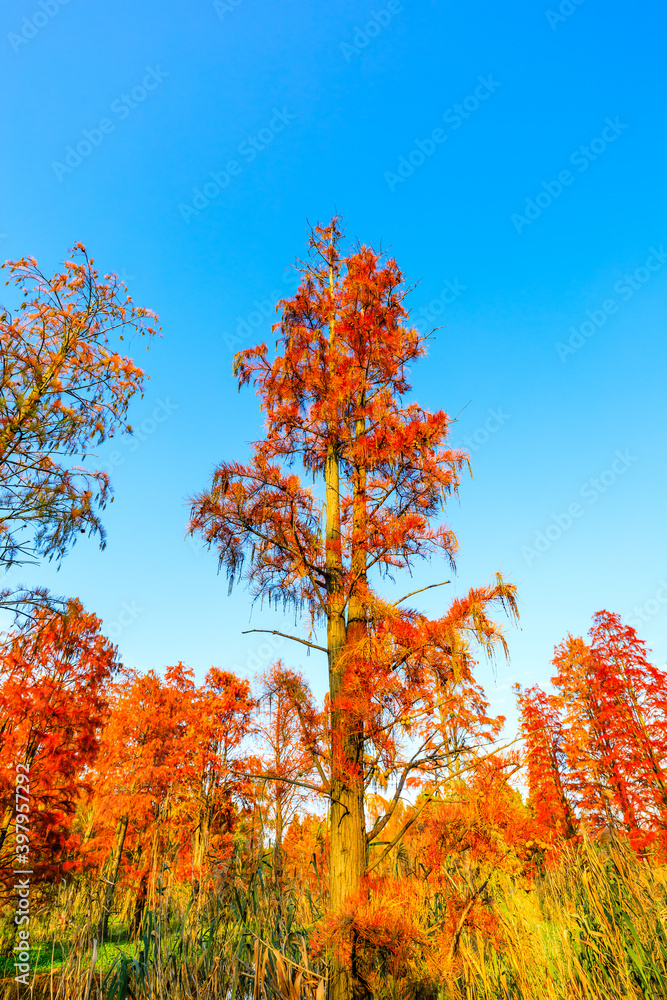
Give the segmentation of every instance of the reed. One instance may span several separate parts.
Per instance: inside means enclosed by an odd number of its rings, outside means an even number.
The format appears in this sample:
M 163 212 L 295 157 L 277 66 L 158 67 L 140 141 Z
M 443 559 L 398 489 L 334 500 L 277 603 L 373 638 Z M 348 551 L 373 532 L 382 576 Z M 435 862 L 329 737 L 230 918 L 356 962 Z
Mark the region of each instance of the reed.
M 463 922 L 455 937 L 435 948 L 435 934 L 442 923 L 443 893 L 431 893 L 427 881 L 415 879 L 413 894 L 419 922 L 409 959 L 397 973 L 380 948 L 370 958 L 379 973 L 372 991 L 373 1000 L 635 1000 L 667 998 L 667 870 L 649 857 L 637 857 L 621 840 L 604 845 L 586 841 L 564 851 L 528 892 L 524 883 L 500 868 L 489 873 L 484 907 L 494 917 L 496 933 L 488 933 Z M 34 965 L 33 996 L 61 1000 L 232 1000 L 275 998 L 286 1000 L 323 1000 L 326 992 L 326 955 L 312 949 L 313 936 L 325 916 L 326 898 L 318 879 L 277 887 L 268 853 L 246 870 L 239 868 L 194 894 L 191 885 L 177 883 L 166 866 L 157 874 L 138 933 L 132 933 L 133 894 L 121 898 L 109 924 L 109 941 L 96 941 L 102 887 L 83 880 L 60 889 L 38 919 L 33 944 L 41 950 L 42 962 Z M 16 984 L 5 978 L 2 997 L 18 997 Z M 11 946 L 6 926 L 3 939 L 5 955 Z

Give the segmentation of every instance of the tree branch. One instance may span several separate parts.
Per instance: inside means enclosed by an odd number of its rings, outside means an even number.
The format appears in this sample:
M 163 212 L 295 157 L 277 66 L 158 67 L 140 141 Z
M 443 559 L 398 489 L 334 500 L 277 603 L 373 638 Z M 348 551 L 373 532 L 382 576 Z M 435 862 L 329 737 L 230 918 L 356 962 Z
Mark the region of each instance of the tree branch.
M 408 599 L 408 598 L 426 590 L 445 585 L 450 583 L 452 581 L 449 580 L 438 583 L 429 585 L 418 589 L 405 595 L 405 596 L 400 599 L 392 604 L 391 607 L 395 607 L 399 604 Z
M 376 861 L 367 867 L 365 873 L 367 874 L 379 865 L 396 845 L 400 842 L 407 831 L 417 819 L 421 813 L 442 787 L 450 782 L 454 777 L 458 778 L 463 773 L 474 768 L 481 762 L 479 758 L 467 767 L 463 769 L 455 775 L 451 775 L 436 784 L 432 790 L 428 793 L 423 802 L 410 818 Z M 482 761 L 491 757 L 510 746 L 518 741 L 518 738 L 495 750 L 481 758 Z
M 276 630 L 252 629 L 254 630 L 244 630 L 241 634 L 262 633 L 273 634 L 298 642 L 307 646 L 323 652 L 328 653 L 327 649 L 318 645 L 309 642 L 300 638 L 285 634 Z

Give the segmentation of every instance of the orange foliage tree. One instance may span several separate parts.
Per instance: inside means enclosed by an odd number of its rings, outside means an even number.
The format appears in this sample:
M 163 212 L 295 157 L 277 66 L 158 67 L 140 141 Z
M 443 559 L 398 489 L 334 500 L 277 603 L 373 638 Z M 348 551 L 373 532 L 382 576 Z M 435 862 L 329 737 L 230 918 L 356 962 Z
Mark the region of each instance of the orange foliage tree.
M 259 676 L 258 699 L 258 712 L 253 723 L 253 731 L 257 740 L 262 772 L 258 777 L 265 783 L 263 796 L 268 806 L 269 820 L 273 836 L 273 866 L 276 889 L 282 891 L 284 870 L 283 841 L 286 832 L 298 810 L 317 789 L 312 756 L 304 742 L 302 721 L 307 713 L 312 716 L 313 710 L 311 694 L 301 675 L 286 669 L 279 660 Z
M 116 685 L 96 764 L 91 776 L 92 791 L 88 803 L 85 853 L 89 864 L 106 870 L 106 891 L 102 903 L 98 937 L 104 938 L 117 884 L 124 879 L 137 889 L 138 905 L 133 922 L 138 925 L 150 878 L 159 875 L 158 863 L 168 863 L 176 875 L 191 877 L 198 895 L 199 886 L 217 864 L 226 860 L 231 847 L 230 834 L 234 824 L 234 802 L 248 792 L 248 758 L 241 753 L 254 704 L 247 682 L 217 668 L 211 668 L 201 686 L 194 685 L 193 672 L 181 663 L 166 669 L 164 680 L 151 671 L 141 676 L 128 671 L 122 682 Z
M 578 817 L 589 831 L 596 832 L 604 828 L 624 832 L 637 847 L 655 843 L 667 848 L 667 673 L 649 662 L 645 645 L 632 627 L 623 625 L 619 616 L 603 610 L 595 615 L 588 642 L 571 635 L 556 648 L 553 662 L 557 671 L 552 679 L 557 695 L 546 696 L 538 687 L 519 695 L 531 793 L 544 824 L 571 836 L 575 831 Z
M 3 680 L 0 689 L 0 743 L 2 818 L 0 833 L 0 879 L 9 888 L 13 883 L 12 867 L 30 867 L 34 882 L 55 880 L 73 866 L 68 856 L 76 841 L 71 836 L 72 817 L 98 751 L 100 730 L 107 713 L 107 689 L 118 666 L 115 648 L 100 633 L 100 620 L 85 611 L 78 601 L 70 601 L 64 614 L 39 610 L 29 628 L 7 637 L 0 648 L 0 672 Z M 19 825 L 15 811 L 15 785 L 18 764 L 27 781 L 21 783 L 27 811 L 25 828 Z
M 408 366 L 425 354 L 425 340 L 407 322 L 403 277 L 396 263 L 363 246 L 345 254 L 337 221 L 314 230 L 301 284 L 295 296 L 283 301 L 276 353 L 271 355 L 266 344 L 241 352 L 234 362 L 240 385 L 254 384 L 266 417 L 266 430 L 247 464 L 224 462 L 215 472 L 211 488 L 193 500 L 191 528 L 216 548 L 232 585 L 245 573 L 255 595 L 305 611 L 313 629 L 320 621 L 326 624 L 326 646 L 296 637 L 328 655 L 329 696 L 319 733 L 303 733 L 330 808 L 330 901 L 335 912 L 359 890 L 367 864 L 368 845 L 382 832 L 409 781 L 441 772 L 452 756 L 452 719 L 459 718 L 469 741 L 485 741 L 497 734 L 499 722 L 488 718 L 484 696 L 474 680 L 471 644 L 478 642 L 489 652 L 504 640 L 488 609 L 499 604 L 514 612 L 514 589 L 498 577 L 494 585 L 471 590 L 434 621 L 400 601 L 382 600 L 370 579 L 411 567 L 416 560 L 439 552 L 451 563 L 457 548 L 452 530 L 436 523 L 468 457 L 446 446 L 450 419 L 443 411 L 431 413 L 403 398 L 409 391 Z M 374 782 L 396 781 L 396 792 L 385 815 L 366 831 L 363 794 Z M 330 996 L 336 1000 L 348 1000 L 354 989 L 354 973 L 334 957 Z M 296 464 L 321 488 L 321 494 L 288 467 Z
M 516 684 L 517 699 L 521 715 L 521 729 L 526 749 L 526 768 L 529 793 L 529 802 L 540 827 L 544 832 L 551 831 L 556 839 L 575 837 L 578 825 L 567 779 L 567 760 L 564 750 L 565 737 L 561 708 L 562 701 L 555 695 L 546 694 L 536 685 L 524 691 Z
M 338 922 L 333 931 L 341 949 L 348 948 L 348 960 L 354 963 L 362 995 L 435 996 L 443 981 L 453 972 L 463 927 L 475 934 L 478 949 L 486 942 L 500 949 L 505 941 L 505 924 L 493 898 L 509 878 L 515 890 L 532 891 L 535 876 L 542 873 L 549 846 L 538 838 L 534 819 L 509 779 L 521 766 L 515 754 L 488 756 L 460 772 L 442 793 L 433 796 L 425 788 L 413 805 L 403 801 L 384 830 L 390 844 L 401 827 L 408 826 L 404 837 L 364 881 L 363 891 L 343 904 L 344 920 Z M 369 796 L 368 807 L 371 817 L 385 815 L 389 803 L 380 795 Z M 345 938 L 341 932 L 345 925 L 353 931 Z
M 143 387 L 143 371 L 131 360 L 112 348 L 113 339 L 123 340 L 123 331 L 149 336 L 155 332 L 155 316 L 150 311 L 133 305 L 122 282 L 110 274 L 101 280 L 82 244 L 74 246 L 74 259 L 65 261 L 63 271 L 47 278 L 32 257 L 4 263 L 10 281 L 19 289 L 22 299 L 14 314 L 0 307 L 0 562 L 5 568 L 41 557 L 60 559 L 82 532 L 97 536 L 102 546 L 106 535 L 98 513 L 112 496 L 107 473 L 74 463 L 89 454 L 94 446 L 119 430 L 131 430 L 125 419 L 130 398 Z M 44 595 L 4 592 L 1 605 L 24 614 L 32 603 L 42 603 Z

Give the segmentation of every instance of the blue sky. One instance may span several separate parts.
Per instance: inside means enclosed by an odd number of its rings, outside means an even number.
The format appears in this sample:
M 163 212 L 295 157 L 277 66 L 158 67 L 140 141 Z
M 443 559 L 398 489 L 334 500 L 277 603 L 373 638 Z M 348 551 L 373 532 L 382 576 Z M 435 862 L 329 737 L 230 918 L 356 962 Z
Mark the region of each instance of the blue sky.
M 512 662 L 479 668 L 494 708 L 513 716 L 510 684 L 547 680 L 554 645 L 569 631 L 582 634 L 599 608 L 618 611 L 635 624 L 661 664 L 667 657 L 665 346 L 667 217 L 664 190 L 665 135 L 664 6 L 652 1 L 634 6 L 593 1 L 444 4 L 441 0 L 319 3 L 243 0 L 86 3 L 81 0 L 5 0 L 0 17 L 4 125 L 1 158 L 0 253 L 4 259 L 31 253 L 47 271 L 55 268 L 74 241 L 83 241 L 101 269 L 124 275 L 135 301 L 159 312 L 164 335 L 142 359 L 151 377 L 145 397 L 133 407 L 134 439 L 117 440 L 99 452 L 112 474 L 117 499 L 106 515 L 108 546 L 102 553 L 87 539 L 78 544 L 57 574 L 52 566 L 15 573 L 15 580 L 44 584 L 82 601 L 101 616 L 131 666 L 159 669 L 182 658 L 202 676 L 211 663 L 251 674 L 276 654 L 303 668 L 318 693 L 324 690 L 325 664 L 282 642 L 276 650 L 242 629 L 286 624 L 256 606 L 241 589 L 229 597 L 213 557 L 184 539 L 188 497 L 205 486 L 217 461 L 243 457 L 262 424 L 253 394 L 237 394 L 230 367 L 234 350 L 267 337 L 274 302 L 293 288 L 290 264 L 305 252 L 306 226 L 341 213 L 349 237 L 391 249 L 415 290 L 409 302 L 422 329 L 443 325 L 413 377 L 416 400 L 458 415 L 452 440 L 470 448 L 475 480 L 466 480 L 448 518 L 460 541 L 457 579 L 445 590 L 454 593 L 488 581 L 499 569 L 520 588 L 521 626 L 507 629 Z M 419 583 L 443 579 L 443 567 L 433 564 L 418 571 Z M 445 591 L 426 594 L 422 607 L 439 614 Z

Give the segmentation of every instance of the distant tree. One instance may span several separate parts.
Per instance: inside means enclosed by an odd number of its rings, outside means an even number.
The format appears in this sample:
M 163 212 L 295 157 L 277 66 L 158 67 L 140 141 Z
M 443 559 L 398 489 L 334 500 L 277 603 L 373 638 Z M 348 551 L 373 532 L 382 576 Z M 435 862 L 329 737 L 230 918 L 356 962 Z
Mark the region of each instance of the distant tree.
M 650 831 L 667 830 L 667 673 L 651 664 L 647 659 L 645 645 L 630 626 L 624 626 L 618 615 L 602 610 L 594 616 L 588 643 L 571 636 L 556 649 L 554 660 L 557 672 L 551 680 L 562 699 L 566 734 L 565 747 L 571 783 L 581 812 L 597 830 L 603 827 L 619 828 L 640 843 Z
M 158 874 L 155 868 L 158 855 L 199 884 L 209 875 L 212 860 L 229 845 L 221 844 L 233 824 L 233 804 L 247 791 L 249 765 L 240 748 L 247 735 L 254 700 L 250 696 L 249 683 L 215 667 L 209 670 L 201 687 L 194 683 L 192 670 L 179 663 L 166 669 L 164 679 L 151 671 L 141 675 L 128 670 L 114 688 L 108 720 L 101 739 L 100 751 L 90 777 L 92 791 L 88 801 L 88 835 L 84 853 L 90 866 L 105 870 L 106 885 L 99 925 L 99 937 L 103 939 L 118 883 L 124 878 L 144 887 Z
M 444 775 L 461 746 L 451 747 L 451 731 L 466 732 L 469 746 L 493 739 L 501 723 L 489 718 L 483 693 L 474 680 L 472 646 L 478 641 L 488 653 L 503 642 L 500 628 L 488 616 L 493 605 L 515 611 L 515 589 L 499 577 L 493 585 L 472 590 L 433 621 L 399 601 L 382 600 L 370 584 L 370 574 L 391 574 L 439 551 L 451 563 L 457 542 L 449 527 L 431 524 L 456 488 L 467 456 L 446 446 L 450 419 L 445 412 L 430 413 L 403 398 L 410 390 L 407 366 L 425 353 L 425 340 L 407 322 L 403 277 L 397 265 L 363 246 L 345 255 L 337 220 L 313 233 L 299 291 L 283 302 L 276 353 L 271 357 L 266 344 L 241 352 L 234 362 L 240 385 L 254 384 L 266 417 L 266 431 L 247 464 L 224 462 L 215 472 L 211 488 L 193 501 L 191 528 L 216 548 L 232 585 L 245 572 L 256 596 L 305 611 L 311 624 L 326 623 L 326 646 L 297 637 L 298 641 L 322 650 L 328 657 L 329 693 L 325 714 L 308 721 L 304 737 L 330 805 L 330 901 L 335 913 L 359 891 L 370 844 L 380 835 L 408 785 L 422 776 Z M 370 785 L 396 780 L 396 792 L 385 815 L 366 831 L 363 796 Z M 349 1000 L 355 989 L 354 972 L 344 961 L 345 947 L 332 965 L 331 1000 Z M 287 467 L 297 463 L 322 489 L 323 499 Z
M 571 838 L 577 834 L 578 824 L 569 792 L 566 770 L 567 764 L 564 750 L 565 736 L 563 725 L 561 699 L 554 695 L 548 695 L 536 685 L 524 691 L 516 684 L 517 699 L 520 711 L 520 724 L 524 742 L 527 779 L 529 790 L 529 802 L 542 829 L 553 831 L 557 838 Z
M 109 683 L 118 667 L 115 648 L 100 633 L 100 620 L 85 611 L 78 601 L 70 601 L 64 614 L 39 610 L 30 628 L 6 637 L 0 648 L 0 745 L 2 822 L 0 828 L 0 876 L 7 887 L 16 881 L 11 869 L 30 868 L 33 882 L 56 880 L 71 867 L 69 855 L 72 820 L 98 752 L 101 727 L 107 716 Z M 26 832 L 16 817 L 24 811 L 27 821 Z M 17 809 L 16 784 L 23 796 Z
M 131 431 L 125 415 L 132 396 L 143 388 L 143 370 L 111 346 L 112 339 L 122 340 L 125 331 L 149 336 L 155 333 L 155 314 L 133 305 L 122 282 L 110 274 L 101 282 L 82 244 L 74 246 L 74 259 L 65 261 L 63 271 L 48 279 L 32 257 L 2 264 L 23 296 L 15 315 L 0 306 L 0 565 L 6 569 L 17 564 L 38 561 L 40 557 L 60 560 L 81 532 L 97 536 L 103 547 L 106 535 L 98 513 L 112 497 L 107 473 L 75 463 L 86 459 L 92 448 L 119 430 Z M 0 596 L 0 606 L 26 612 L 33 603 L 41 604 L 45 595 L 11 594 L 6 590 Z
M 258 711 L 253 721 L 253 728 L 257 738 L 262 770 L 261 778 L 265 783 L 264 795 L 268 806 L 269 819 L 273 832 L 273 865 L 276 888 L 281 891 L 283 884 L 284 867 L 283 846 L 284 836 L 298 809 L 313 793 L 312 783 L 317 777 L 309 748 L 304 744 L 303 731 L 304 704 L 312 712 L 310 692 L 300 674 L 289 670 L 279 661 L 263 672 L 259 679 L 258 696 Z
M 618 830 L 639 847 L 659 841 L 664 851 L 667 845 L 667 672 L 648 662 L 646 647 L 632 627 L 623 625 L 619 616 L 604 610 L 596 613 L 587 640 L 570 635 L 556 647 L 553 663 L 557 670 L 552 679 L 556 694 L 547 695 L 536 686 L 518 695 L 527 754 L 527 771 L 531 800 L 541 822 L 564 835 L 573 836 L 581 822 L 589 831 Z

